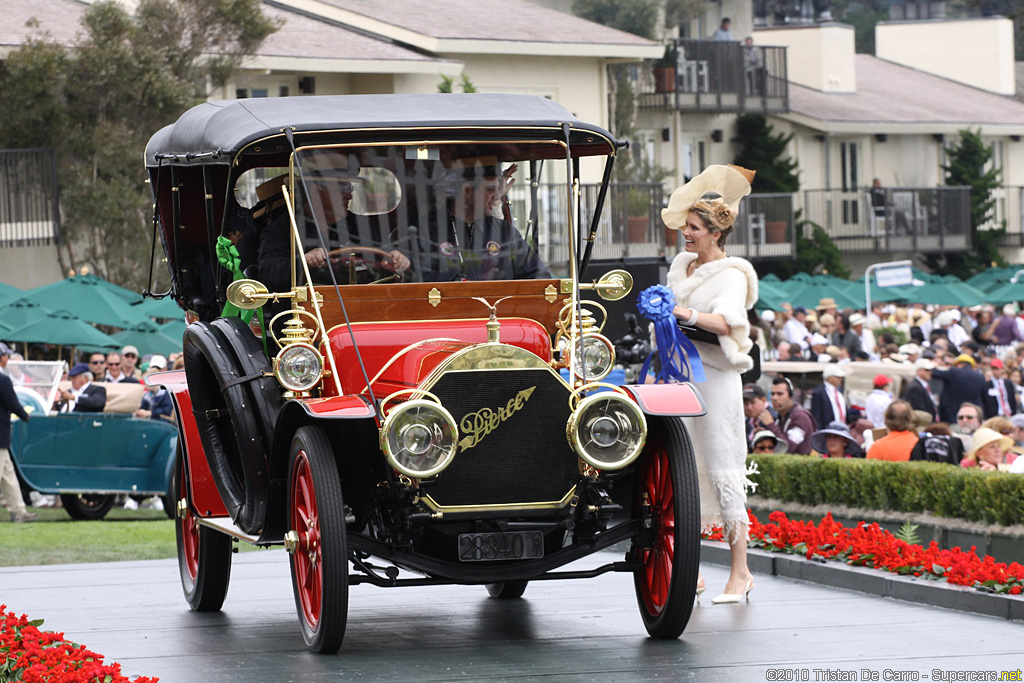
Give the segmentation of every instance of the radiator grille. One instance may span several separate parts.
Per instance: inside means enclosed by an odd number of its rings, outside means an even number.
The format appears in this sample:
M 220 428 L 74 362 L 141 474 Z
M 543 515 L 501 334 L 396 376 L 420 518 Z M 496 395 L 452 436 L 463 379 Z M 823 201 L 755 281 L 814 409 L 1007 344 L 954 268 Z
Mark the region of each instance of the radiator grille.
M 464 416 L 486 409 L 496 412 L 521 392 L 530 392 L 528 398 L 469 449 L 460 448 L 453 462 L 425 491 L 441 506 L 494 505 L 554 501 L 562 499 L 575 482 L 578 474 L 577 457 L 566 439 L 566 424 L 570 415 L 567 388 L 545 368 L 524 370 L 481 370 L 450 372 L 443 375 L 431 389 L 460 425 L 460 440 L 466 436 L 461 427 Z

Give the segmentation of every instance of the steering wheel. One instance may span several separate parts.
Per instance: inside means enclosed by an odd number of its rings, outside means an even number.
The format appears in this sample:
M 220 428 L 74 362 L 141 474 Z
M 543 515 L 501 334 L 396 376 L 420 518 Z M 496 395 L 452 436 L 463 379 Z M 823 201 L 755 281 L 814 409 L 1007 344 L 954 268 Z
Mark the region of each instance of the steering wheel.
M 390 253 L 378 248 L 354 245 L 330 250 L 327 255 L 332 267 L 337 263 L 347 263 L 347 268 L 349 275 L 349 284 L 358 284 L 357 280 L 359 260 L 355 258 L 356 254 L 370 254 L 376 257 L 374 261 L 361 260 L 372 281 L 366 284 L 374 284 L 391 281 L 401 282 L 403 278 L 402 273 L 396 271 L 394 259 Z

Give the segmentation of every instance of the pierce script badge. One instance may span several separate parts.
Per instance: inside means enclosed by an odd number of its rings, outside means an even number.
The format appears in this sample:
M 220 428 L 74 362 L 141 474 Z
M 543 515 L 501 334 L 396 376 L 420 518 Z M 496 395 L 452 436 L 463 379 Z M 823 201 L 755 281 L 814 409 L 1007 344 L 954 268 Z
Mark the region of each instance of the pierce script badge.
M 532 386 L 519 392 L 504 405 L 494 410 L 486 408 L 465 415 L 459 425 L 459 429 L 465 436 L 460 442 L 461 451 L 465 451 L 475 446 L 485 437 L 516 413 L 521 410 L 536 388 Z

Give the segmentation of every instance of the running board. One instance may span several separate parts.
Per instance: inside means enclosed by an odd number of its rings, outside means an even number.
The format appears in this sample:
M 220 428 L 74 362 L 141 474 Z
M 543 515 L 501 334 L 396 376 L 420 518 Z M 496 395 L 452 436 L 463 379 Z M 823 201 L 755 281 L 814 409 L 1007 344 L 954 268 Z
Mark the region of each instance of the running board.
M 196 522 L 201 525 L 209 527 L 228 535 L 236 539 L 244 541 L 253 545 L 258 545 L 259 536 L 245 533 L 231 521 L 229 517 L 202 518 L 196 517 Z

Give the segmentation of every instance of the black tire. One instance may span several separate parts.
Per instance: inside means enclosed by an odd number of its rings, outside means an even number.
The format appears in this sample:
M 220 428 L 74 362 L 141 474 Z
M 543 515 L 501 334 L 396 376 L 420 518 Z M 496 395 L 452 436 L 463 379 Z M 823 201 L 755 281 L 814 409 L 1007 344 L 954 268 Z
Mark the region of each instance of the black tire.
M 103 519 L 112 507 L 115 499 L 112 495 L 98 494 L 60 494 L 60 499 L 64 508 L 72 519 L 79 520 L 96 520 Z
M 232 384 L 234 380 L 247 374 L 231 347 L 239 341 L 229 342 L 222 328 L 199 322 L 188 326 L 184 336 L 185 370 L 197 426 L 218 491 L 232 520 L 246 533 L 258 533 L 264 526 L 269 478 L 267 454 L 271 444 L 265 442 L 256 411 L 252 410 L 252 395 L 242 383 Z M 255 343 L 255 339 L 247 329 L 245 333 Z
M 529 582 L 526 580 L 520 580 L 516 581 L 509 581 L 490 584 L 486 584 L 486 588 L 488 593 L 491 598 L 500 599 L 516 599 L 522 597 Z
M 700 558 L 700 510 L 697 468 L 691 442 L 680 417 L 651 420 L 651 431 L 637 470 L 636 515 L 650 515 L 654 534 L 653 544 L 648 548 L 635 548 L 635 558 L 643 565 L 633 573 L 638 604 L 645 627 L 650 636 L 657 639 L 675 639 L 684 631 L 693 609 Z
M 300 545 L 290 557 L 293 592 L 304 642 L 312 652 L 327 654 L 337 652 L 343 640 L 347 623 L 348 595 L 348 566 L 347 533 L 341 483 L 331 447 L 323 429 L 313 426 L 299 428 L 289 446 L 288 480 L 288 528 L 299 533 Z
M 189 505 L 188 509 L 175 525 L 178 563 L 183 592 L 191 610 L 198 612 L 220 611 L 226 597 L 230 578 L 232 541 L 230 537 L 209 527 L 199 525 Z M 175 502 L 184 497 L 184 462 L 179 446 L 178 461 L 172 483 Z

